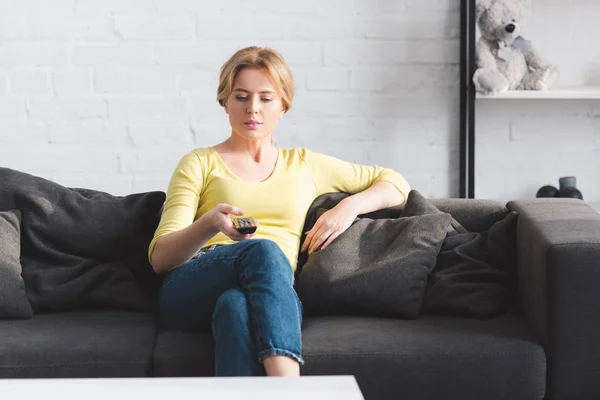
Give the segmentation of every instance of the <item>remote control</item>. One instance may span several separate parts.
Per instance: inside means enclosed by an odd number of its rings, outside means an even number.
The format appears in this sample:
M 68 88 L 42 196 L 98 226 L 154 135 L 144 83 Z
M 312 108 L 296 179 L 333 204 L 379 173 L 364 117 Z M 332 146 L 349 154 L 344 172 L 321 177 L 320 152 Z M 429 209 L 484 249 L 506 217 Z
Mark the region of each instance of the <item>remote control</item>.
M 232 218 L 235 228 L 242 234 L 250 234 L 255 232 L 257 228 L 256 222 L 253 217 L 234 217 Z

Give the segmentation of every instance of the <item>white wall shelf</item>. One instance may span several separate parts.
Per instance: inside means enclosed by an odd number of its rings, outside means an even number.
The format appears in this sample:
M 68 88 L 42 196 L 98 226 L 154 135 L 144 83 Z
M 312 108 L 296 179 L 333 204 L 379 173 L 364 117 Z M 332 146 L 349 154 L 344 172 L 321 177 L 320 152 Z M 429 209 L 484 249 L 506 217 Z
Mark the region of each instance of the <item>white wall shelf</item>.
M 523 36 L 531 42 L 545 60 L 559 68 L 557 87 L 548 91 L 511 91 L 497 95 L 483 95 L 476 92 L 472 79 L 477 69 L 476 44 L 480 36 L 476 19 L 476 0 L 461 0 L 460 59 L 460 197 L 475 198 L 475 180 L 481 179 L 486 174 L 494 176 L 495 172 L 490 167 L 477 175 L 475 158 L 477 143 L 476 134 L 478 107 L 482 107 L 484 122 L 480 125 L 486 127 L 489 138 L 497 137 L 496 132 L 511 131 L 511 136 L 503 135 L 502 140 L 510 137 L 510 143 L 502 143 L 498 148 L 498 157 L 511 156 L 503 153 L 518 148 L 521 152 L 513 155 L 524 165 L 529 160 L 523 146 L 537 146 L 532 143 L 519 144 L 538 136 L 543 138 L 546 130 L 557 143 L 563 129 L 565 141 L 580 140 L 576 144 L 586 151 L 580 158 L 575 152 L 560 152 L 554 157 L 560 157 L 561 167 L 556 166 L 558 175 L 581 175 L 591 186 L 581 186 L 593 208 L 600 212 L 600 187 L 592 182 L 595 177 L 592 172 L 598 153 L 598 139 L 597 108 L 600 101 L 600 53 L 594 45 L 600 26 L 597 21 L 600 10 L 600 0 L 576 0 L 572 2 L 561 0 L 534 1 L 531 17 L 522 31 Z M 503 197 L 505 190 L 502 184 L 496 185 L 486 184 L 481 194 L 484 198 Z M 513 191 L 520 197 L 532 186 L 527 177 L 515 184 L 511 181 Z M 494 154 L 495 145 L 487 143 L 483 150 L 486 155 Z M 531 174 L 540 173 L 539 187 L 548 179 L 533 166 Z M 481 157 L 486 162 L 501 165 L 502 159 Z M 563 34 L 566 30 L 577 34 L 571 38 Z M 576 129 L 578 136 L 568 134 Z M 550 144 L 540 142 L 539 147 Z M 567 158 L 574 158 L 570 164 Z M 511 140 L 520 135 L 521 139 Z M 556 118 L 555 124 L 550 118 Z
M 562 88 L 558 88 L 546 91 L 510 91 L 496 95 L 485 95 L 478 93 L 477 96 L 478 99 L 494 100 L 511 99 L 550 99 L 573 100 L 600 99 L 600 86 L 596 87 L 584 87 Z

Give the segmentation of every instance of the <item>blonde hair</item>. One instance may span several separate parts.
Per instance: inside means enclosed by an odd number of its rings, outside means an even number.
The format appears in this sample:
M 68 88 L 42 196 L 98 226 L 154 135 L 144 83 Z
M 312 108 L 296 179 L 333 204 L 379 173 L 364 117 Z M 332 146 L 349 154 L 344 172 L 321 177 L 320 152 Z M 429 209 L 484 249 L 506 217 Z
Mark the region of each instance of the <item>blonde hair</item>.
M 266 68 L 274 82 L 277 91 L 282 100 L 284 111 L 287 112 L 291 107 L 293 98 L 295 94 L 295 88 L 291 71 L 289 67 L 281 55 L 276 51 L 270 48 L 251 46 L 237 51 L 222 67 L 220 71 L 220 77 L 217 92 L 217 100 L 222 107 L 233 90 L 233 82 L 239 72 L 246 67 L 253 68 Z

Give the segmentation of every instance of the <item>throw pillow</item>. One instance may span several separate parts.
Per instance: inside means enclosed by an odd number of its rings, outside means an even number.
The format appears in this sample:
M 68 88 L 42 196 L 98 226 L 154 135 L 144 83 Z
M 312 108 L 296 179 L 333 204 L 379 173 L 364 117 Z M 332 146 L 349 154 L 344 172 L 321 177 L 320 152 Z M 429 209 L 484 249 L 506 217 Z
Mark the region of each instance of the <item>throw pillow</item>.
M 438 214 L 443 213 L 426 198 L 422 194 L 416 190 L 410 190 L 404 209 L 402 212 L 401 216 L 413 216 L 429 214 Z M 452 222 L 447 234 L 450 236 L 468 232 L 459 222 L 452 218 Z
M 416 318 L 419 313 L 428 275 L 435 265 L 437 255 L 452 219 L 448 213 L 398 218 L 373 219 L 369 218 L 359 218 L 327 248 L 310 254 L 297 277 L 296 288 L 303 303 L 306 314 L 356 314 Z M 336 205 L 337 201 L 325 201 L 332 198 L 340 200 L 344 197 L 334 193 L 323 195 L 313 203 L 307 215 L 307 221 L 316 221 L 317 216 Z M 328 207 L 313 207 L 316 203 Z M 304 227 L 304 233 L 313 225 Z
M 20 232 L 21 212 L 17 210 L 0 211 L 0 318 L 18 318 L 23 319 L 32 317 L 32 309 L 27 297 L 25 289 L 25 285 L 21 275 L 22 270 L 20 260 Z
M 115 196 L 105 192 L 81 188 L 68 188 L 51 181 L 15 170 L 0 168 L 0 209 L 19 208 L 23 214 L 23 221 L 21 225 L 21 252 L 22 274 L 29 300 L 35 312 L 47 310 L 56 311 L 83 309 L 111 309 L 152 310 L 155 306 L 160 278 L 153 272 L 147 257 L 147 250 L 160 218 L 159 212 L 165 200 L 165 192 L 136 193 L 125 196 Z
M 465 233 L 447 237 L 439 253 L 435 267 L 429 278 L 423 302 L 422 314 L 439 314 L 464 317 L 486 318 L 492 317 L 511 308 L 516 298 L 517 269 L 516 228 L 518 214 L 513 211 L 497 222 L 489 230 L 479 233 Z

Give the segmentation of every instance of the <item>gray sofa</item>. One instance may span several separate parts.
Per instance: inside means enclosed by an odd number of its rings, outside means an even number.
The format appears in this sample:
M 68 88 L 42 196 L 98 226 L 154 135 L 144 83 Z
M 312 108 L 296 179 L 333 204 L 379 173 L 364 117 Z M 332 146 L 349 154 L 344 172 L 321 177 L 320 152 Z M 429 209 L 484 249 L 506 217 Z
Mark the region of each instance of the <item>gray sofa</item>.
M 432 202 L 471 230 L 485 230 L 511 210 L 518 211 L 518 296 L 516 309 L 489 319 L 473 319 L 430 315 L 411 320 L 344 315 L 306 317 L 303 324 L 303 348 L 306 364 L 301 371 L 303 375 L 354 374 L 366 399 L 585 399 L 600 398 L 600 240 L 600 216 L 582 201 L 567 199 L 541 199 L 511 202 L 506 205 L 489 200 L 437 199 Z M 213 345 L 211 335 L 159 330 L 155 314 L 148 312 L 97 310 L 44 312 L 23 320 L 0 320 L 0 378 L 94 377 L 138 377 L 209 376 L 213 374 Z

